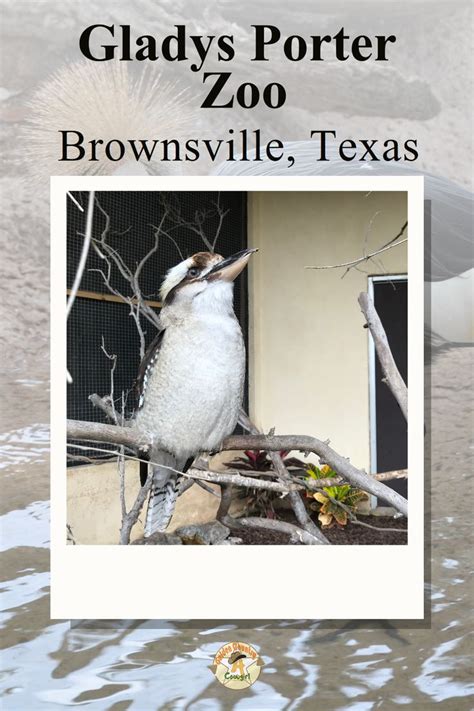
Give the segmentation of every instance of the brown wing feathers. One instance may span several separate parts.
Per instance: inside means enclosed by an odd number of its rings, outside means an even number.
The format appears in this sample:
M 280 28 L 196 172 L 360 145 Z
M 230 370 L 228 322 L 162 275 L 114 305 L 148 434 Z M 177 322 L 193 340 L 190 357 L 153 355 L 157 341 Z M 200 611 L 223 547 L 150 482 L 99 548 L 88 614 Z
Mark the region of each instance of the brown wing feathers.
M 134 385 L 134 389 L 137 405 L 137 409 L 141 408 L 143 404 L 148 378 L 155 362 L 155 361 L 159 354 L 165 330 L 161 330 L 154 338 L 140 364 L 137 376 Z

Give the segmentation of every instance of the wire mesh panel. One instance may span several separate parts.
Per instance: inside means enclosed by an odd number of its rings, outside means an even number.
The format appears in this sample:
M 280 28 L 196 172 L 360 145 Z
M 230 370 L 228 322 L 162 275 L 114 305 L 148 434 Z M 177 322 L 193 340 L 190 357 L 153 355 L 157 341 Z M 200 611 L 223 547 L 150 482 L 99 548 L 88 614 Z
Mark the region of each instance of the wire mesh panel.
M 113 375 L 113 394 L 117 411 L 122 410 L 122 392 L 125 403 L 125 415 L 130 416 L 134 407 L 133 386 L 140 360 L 140 337 L 132 313 L 134 290 L 125 276 L 128 272 L 134 273 L 138 265 L 149 255 L 139 275 L 140 292 L 155 313 L 159 314 L 159 287 L 166 271 L 180 261 L 196 252 L 212 249 L 226 256 L 245 248 L 247 242 L 246 225 L 246 194 L 239 192 L 212 193 L 208 192 L 96 192 L 92 234 L 93 240 L 77 297 L 68 320 L 67 333 L 68 369 L 74 381 L 68 386 L 67 417 L 73 419 L 104 422 L 108 420 L 101 409 L 93 406 L 88 397 L 96 392 L 100 397 L 111 394 L 111 370 L 115 363 Z M 76 273 L 84 239 L 88 192 L 74 192 L 73 196 L 83 211 L 69 197 L 67 205 L 67 289 L 71 288 Z M 235 283 L 235 309 L 247 341 L 247 299 L 246 272 Z M 156 326 L 141 315 L 140 322 L 147 347 L 156 334 Z M 87 456 L 102 456 L 87 450 Z M 132 300 L 132 305 L 123 302 L 123 298 Z M 105 251 L 102 240 L 106 242 L 109 251 Z M 116 258 L 109 258 L 111 248 Z

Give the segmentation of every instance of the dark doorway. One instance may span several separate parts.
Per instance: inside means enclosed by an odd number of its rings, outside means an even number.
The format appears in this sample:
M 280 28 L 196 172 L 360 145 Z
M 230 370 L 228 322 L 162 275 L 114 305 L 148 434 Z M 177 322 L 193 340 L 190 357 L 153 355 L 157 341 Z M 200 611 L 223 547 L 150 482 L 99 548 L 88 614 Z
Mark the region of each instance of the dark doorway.
M 379 361 L 375 353 L 373 360 L 374 365 L 371 376 L 372 402 L 372 437 L 372 457 L 374 470 L 381 472 L 407 468 L 407 423 L 391 391 L 383 381 L 383 375 Z M 406 276 L 372 277 L 371 282 L 375 307 L 383 324 L 393 356 L 403 379 L 407 382 L 407 313 L 408 285 Z M 402 495 L 407 497 L 407 479 L 394 479 L 387 484 Z M 383 505 L 383 501 L 378 502 Z

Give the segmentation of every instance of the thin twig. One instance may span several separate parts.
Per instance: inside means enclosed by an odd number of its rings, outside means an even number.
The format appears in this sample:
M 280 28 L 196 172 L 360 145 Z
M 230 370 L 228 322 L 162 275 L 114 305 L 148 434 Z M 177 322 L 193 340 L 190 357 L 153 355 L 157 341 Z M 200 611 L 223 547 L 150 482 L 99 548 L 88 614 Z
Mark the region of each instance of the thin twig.
M 400 237 L 403 235 L 408 225 L 408 221 L 406 221 L 401 228 L 397 235 L 390 240 L 384 245 L 383 244 L 384 247 L 389 245 L 393 243 Z
M 407 529 L 402 529 L 386 527 L 379 527 L 371 525 L 361 521 L 360 519 L 355 518 L 350 520 L 352 524 L 359 525 L 371 529 L 382 532 L 394 532 L 407 533 Z
M 109 354 L 105 347 L 104 335 L 102 335 L 101 349 L 105 355 L 112 363 L 110 371 L 110 392 L 108 397 L 110 405 L 112 417 L 113 422 L 117 425 L 119 424 L 115 408 L 114 397 L 114 375 L 117 363 L 117 356 L 114 354 Z
M 319 270 L 340 268 L 347 267 L 353 267 L 364 262 L 368 261 L 374 257 L 388 250 L 407 242 L 409 240 L 406 238 L 397 242 L 391 243 L 367 255 L 363 256 L 351 261 L 337 264 L 330 265 L 316 266 L 306 266 L 303 268 L 308 269 Z
M 251 478 L 248 474 L 237 469 L 224 472 L 219 472 L 211 470 L 204 470 L 192 467 L 184 473 L 170 466 L 159 464 L 161 467 L 188 479 L 190 483 L 194 481 L 207 491 L 216 494 L 202 482 L 206 482 L 222 485 L 230 484 L 246 488 L 266 490 L 278 493 L 284 496 L 292 491 L 320 491 L 325 487 L 348 483 L 345 479 L 337 477 L 320 480 L 293 478 L 288 485 L 278 482 Z M 120 450 L 111 450 L 91 445 L 83 445 L 68 443 L 66 447 L 87 451 L 91 450 L 109 455 L 110 459 L 120 456 Z M 400 470 L 400 472 L 389 472 L 373 476 L 376 481 L 379 476 L 381 481 L 394 478 L 406 478 L 408 470 Z M 142 458 L 127 453 L 125 459 L 150 464 L 158 464 Z M 97 460 L 79 455 L 67 455 L 72 458 L 87 461 L 92 464 L 97 463 Z M 264 474 L 275 476 L 275 472 L 270 470 Z
M 120 455 L 118 456 L 117 463 L 119 475 L 120 487 L 121 515 L 122 513 L 122 526 L 125 519 L 127 515 L 125 493 L 125 461 L 124 448 L 123 445 L 120 449 Z

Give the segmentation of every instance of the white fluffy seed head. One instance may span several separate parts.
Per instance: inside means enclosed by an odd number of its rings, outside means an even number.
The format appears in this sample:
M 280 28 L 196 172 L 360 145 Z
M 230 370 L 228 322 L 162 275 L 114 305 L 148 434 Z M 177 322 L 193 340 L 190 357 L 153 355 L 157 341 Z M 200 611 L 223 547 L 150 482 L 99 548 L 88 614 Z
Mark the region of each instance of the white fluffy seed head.
M 105 142 L 117 139 L 127 144 L 128 139 L 171 135 L 176 138 L 185 136 L 195 120 L 195 113 L 192 108 L 192 96 L 183 92 L 178 86 L 163 79 L 159 71 L 149 67 L 136 78 L 123 62 L 110 62 L 103 64 L 85 60 L 64 66 L 51 75 L 37 90 L 29 103 L 29 115 L 23 133 L 25 147 L 24 154 L 25 166 L 30 173 L 42 177 L 46 174 L 109 174 L 132 159 L 129 150 L 122 160 L 112 162 L 105 157 L 103 151 L 98 151 L 98 161 L 52 161 L 58 151 L 58 127 L 82 132 L 86 141 L 97 137 Z M 143 165 L 150 173 L 163 168 L 156 150 L 150 162 L 144 160 Z

